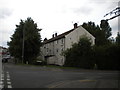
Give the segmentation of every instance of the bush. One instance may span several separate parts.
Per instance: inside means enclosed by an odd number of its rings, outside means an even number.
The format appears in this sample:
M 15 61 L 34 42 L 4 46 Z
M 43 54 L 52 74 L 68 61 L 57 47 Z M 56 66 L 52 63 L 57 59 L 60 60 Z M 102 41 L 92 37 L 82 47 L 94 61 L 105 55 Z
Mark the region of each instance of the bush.
M 93 68 L 94 64 L 94 60 L 92 58 L 92 53 L 93 55 L 92 48 L 92 47 L 89 39 L 85 37 L 84 37 L 80 39 L 78 43 L 73 44 L 72 48 L 68 49 L 64 52 L 65 58 L 66 56 L 65 65 L 63 66 L 70 66 L 74 67 L 87 68 L 88 69 L 89 67 L 89 69 Z
M 96 63 L 98 67 L 98 69 L 101 69 L 104 70 L 102 69 L 106 70 L 104 69 L 109 70 L 118 70 L 119 68 L 119 64 L 118 59 L 119 61 L 119 55 L 118 55 L 120 52 L 120 47 L 115 44 L 110 44 L 112 45 L 103 46 L 99 46 L 98 48 L 98 45 L 95 49 L 95 55 L 94 59 L 96 59 Z
M 94 69 L 95 67 L 96 64 L 97 69 L 104 70 L 120 70 L 119 63 L 120 58 L 119 57 L 120 49 L 120 45 L 115 44 L 113 43 L 108 45 L 96 46 L 91 46 L 90 41 L 89 43 L 89 39 L 85 38 L 81 38 L 79 42 L 79 43 L 74 44 L 72 47 L 73 48 L 67 49 L 64 53 L 64 55 L 66 58 L 64 66 L 74 67 L 78 67 L 88 69 Z

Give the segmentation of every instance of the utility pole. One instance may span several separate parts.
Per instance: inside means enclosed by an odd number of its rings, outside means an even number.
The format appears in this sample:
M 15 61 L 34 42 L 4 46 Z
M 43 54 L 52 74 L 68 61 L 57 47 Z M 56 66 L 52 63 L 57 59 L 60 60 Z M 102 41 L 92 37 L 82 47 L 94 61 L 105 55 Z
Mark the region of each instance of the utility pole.
M 24 35 L 25 29 L 25 25 L 24 23 L 23 30 L 23 35 L 22 48 L 22 64 L 24 61 Z

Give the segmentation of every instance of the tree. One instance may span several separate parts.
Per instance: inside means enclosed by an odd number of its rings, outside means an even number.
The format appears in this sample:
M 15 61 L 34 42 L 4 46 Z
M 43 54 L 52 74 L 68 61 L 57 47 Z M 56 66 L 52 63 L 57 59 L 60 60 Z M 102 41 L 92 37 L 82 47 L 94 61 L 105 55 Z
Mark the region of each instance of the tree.
M 99 25 L 95 25 L 95 23 L 90 21 L 90 22 L 87 23 L 84 23 L 82 25 L 83 28 L 84 28 L 96 38 L 96 42 L 95 43 L 96 45 L 99 46 L 99 45 L 105 45 L 105 44 L 108 44 L 108 42 L 111 41 L 107 39 L 111 36 L 111 29 L 109 25 L 108 22 L 105 22 L 105 24 L 104 24 L 104 21 L 101 21 L 101 23 L 99 28 Z M 101 27 L 101 28 L 100 28 Z
M 101 22 L 100 27 L 103 32 L 106 44 L 107 43 L 109 43 L 109 40 L 108 40 L 111 35 L 112 35 L 111 30 L 112 30 L 107 20 L 101 20 Z
M 11 40 L 12 41 L 8 42 L 9 50 L 12 56 L 15 56 L 13 57 L 20 59 L 18 60 L 22 62 L 22 59 L 25 61 L 23 61 L 25 64 L 27 60 L 30 64 L 31 63 L 33 62 L 33 58 L 34 59 L 39 55 L 40 51 L 41 41 L 41 37 L 39 31 L 41 31 L 41 29 L 38 29 L 37 25 L 31 18 L 27 18 L 27 20 L 23 21 L 22 19 L 19 24 L 20 25 L 16 25 L 16 28 L 14 33 L 11 38 Z
M 98 68 L 96 69 L 109 70 L 119 70 L 120 69 L 119 66 L 119 59 L 120 61 L 119 55 L 120 51 L 120 47 L 113 43 L 113 44 L 101 46 L 95 46 L 94 49 L 94 57 L 93 57 L 95 61 L 95 63 L 96 63 Z
M 90 40 L 86 37 L 82 37 L 82 39 L 81 37 L 78 43 L 73 44 L 72 48 L 68 49 L 64 52 L 64 55 L 66 58 L 64 67 L 65 66 L 80 67 L 81 68 L 93 68 L 94 64 L 94 60 L 93 62 L 92 57 L 93 53 L 92 55 L 92 49 Z
M 99 25 L 95 25 L 95 23 L 90 21 L 91 22 L 85 23 L 83 23 L 82 26 L 84 28 L 90 33 L 94 36 L 96 41 L 95 40 L 95 44 L 99 46 L 99 45 L 103 45 L 103 33 L 100 29 Z
M 120 33 L 118 32 L 116 39 L 116 44 L 120 45 Z

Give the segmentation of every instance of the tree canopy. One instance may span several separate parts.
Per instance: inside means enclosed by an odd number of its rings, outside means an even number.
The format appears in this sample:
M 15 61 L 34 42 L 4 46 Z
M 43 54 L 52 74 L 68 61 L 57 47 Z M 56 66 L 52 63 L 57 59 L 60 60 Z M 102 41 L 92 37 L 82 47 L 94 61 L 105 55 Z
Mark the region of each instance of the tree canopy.
M 95 25 L 95 23 L 90 21 L 91 22 L 85 23 L 83 23 L 82 26 L 83 27 L 89 32 L 96 38 L 96 42 L 95 43 L 97 46 L 102 45 L 104 45 L 110 43 L 109 38 L 112 34 L 111 33 L 111 29 L 108 22 L 104 20 L 101 20 L 101 23 L 99 27 L 99 25 Z
M 120 33 L 118 32 L 116 39 L 116 44 L 120 45 Z
M 20 20 L 20 21 L 19 25 L 16 25 L 16 28 L 13 35 L 12 34 L 11 40 L 12 41 L 8 42 L 9 50 L 12 56 L 13 56 L 18 59 L 18 60 L 22 62 L 22 60 L 25 60 L 23 61 L 25 64 L 27 60 L 30 63 L 34 62 L 32 60 L 38 56 L 40 52 L 41 40 L 40 31 L 42 30 L 38 28 L 36 23 L 34 22 L 32 18 L 27 18 L 27 20 L 23 21 L 25 20 Z
M 111 30 L 112 30 L 107 20 L 101 20 L 101 22 L 100 27 L 104 34 L 105 39 L 107 39 L 112 35 Z

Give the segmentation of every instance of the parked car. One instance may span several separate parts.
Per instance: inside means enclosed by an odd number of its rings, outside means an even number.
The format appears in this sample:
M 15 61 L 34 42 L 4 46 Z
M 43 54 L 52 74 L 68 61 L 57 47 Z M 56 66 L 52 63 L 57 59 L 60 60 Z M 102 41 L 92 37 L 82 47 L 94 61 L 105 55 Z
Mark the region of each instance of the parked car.
M 2 58 L 2 63 L 4 63 L 8 62 L 8 59 L 4 58 Z
M 8 60 L 12 57 L 9 55 L 4 56 L 2 58 L 2 62 L 4 63 L 8 62 Z
M 35 65 L 46 65 L 46 62 L 44 61 L 39 61 L 39 60 L 35 62 Z

